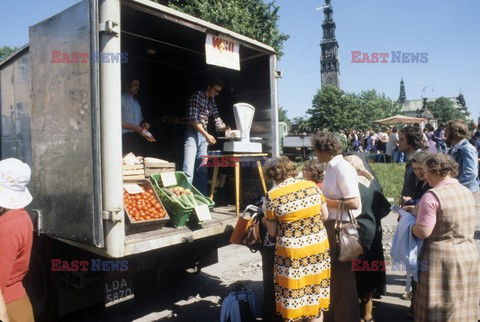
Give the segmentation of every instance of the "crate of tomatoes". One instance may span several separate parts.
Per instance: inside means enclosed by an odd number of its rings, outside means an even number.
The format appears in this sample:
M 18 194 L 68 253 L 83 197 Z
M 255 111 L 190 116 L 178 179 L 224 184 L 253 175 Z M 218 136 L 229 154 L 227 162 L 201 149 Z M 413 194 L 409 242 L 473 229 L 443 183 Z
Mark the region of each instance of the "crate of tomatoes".
M 149 225 L 165 225 L 170 219 L 166 210 L 152 186 L 148 180 L 144 180 L 136 183 L 140 189 L 134 187 L 136 191 L 134 193 L 130 193 L 124 188 L 123 194 L 124 198 L 124 204 L 130 227 L 137 227 Z

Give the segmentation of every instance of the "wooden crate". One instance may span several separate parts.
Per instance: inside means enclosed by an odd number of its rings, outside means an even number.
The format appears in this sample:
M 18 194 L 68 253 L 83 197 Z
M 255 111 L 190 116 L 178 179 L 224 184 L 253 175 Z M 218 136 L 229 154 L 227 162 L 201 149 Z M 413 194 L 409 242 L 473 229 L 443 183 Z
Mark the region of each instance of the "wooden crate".
M 167 163 L 147 164 L 145 166 L 145 175 L 148 179 L 152 174 L 160 173 L 169 172 L 174 172 L 175 170 L 175 163 L 171 162 Z
M 143 163 L 138 165 L 123 165 L 123 180 L 126 181 L 130 181 L 141 180 L 145 179 L 145 171 Z

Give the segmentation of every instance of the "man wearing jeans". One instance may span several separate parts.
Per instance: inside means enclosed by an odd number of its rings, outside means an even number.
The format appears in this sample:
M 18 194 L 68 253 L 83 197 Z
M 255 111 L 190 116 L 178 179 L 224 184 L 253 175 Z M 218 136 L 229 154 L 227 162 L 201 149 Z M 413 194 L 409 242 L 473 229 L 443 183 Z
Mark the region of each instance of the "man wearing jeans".
M 194 185 L 203 195 L 208 195 L 208 169 L 202 166 L 202 156 L 207 155 L 208 144 L 212 145 L 216 143 L 215 137 L 207 132 L 207 127 L 210 116 L 214 116 L 216 131 L 223 132 L 228 129 L 220 117 L 218 111 L 214 98 L 219 94 L 224 84 L 220 80 L 217 79 L 209 81 L 206 90 L 193 92 L 188 101 L 187 112 L 187 125 L 185 134 L 183 171 L 191 184 L 195 178 Z

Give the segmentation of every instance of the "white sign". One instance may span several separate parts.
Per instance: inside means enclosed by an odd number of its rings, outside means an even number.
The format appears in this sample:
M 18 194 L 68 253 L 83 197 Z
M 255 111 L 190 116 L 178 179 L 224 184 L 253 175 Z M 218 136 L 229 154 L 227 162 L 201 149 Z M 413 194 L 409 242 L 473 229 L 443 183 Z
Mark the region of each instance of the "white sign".
M 194 207 L 194 212 L 196 213 L 197 217 L 200 222 L 208 220 L 212 219 L 211 218 L 211 214 L 209 209 L 207 205 L 201 205 Z
M 231 40 L 221 37 L 207 34 L 205 46 L 206 58 L 206 62 L 207 64 L 219 66 L 237 70 L 241 70 L 240 69 L 239 44 Z
M 166 172 L 164 173 L 160 173 L 161 180 L 164 187 L 167 187 L 172 186 L 177 184 L 176 178 L 174 172 Z
M 136 194 L 143 193 L 144 191 L 144 189 L 137 184 L 124 184 L 123 186 L 127 193 L 132 194 Z

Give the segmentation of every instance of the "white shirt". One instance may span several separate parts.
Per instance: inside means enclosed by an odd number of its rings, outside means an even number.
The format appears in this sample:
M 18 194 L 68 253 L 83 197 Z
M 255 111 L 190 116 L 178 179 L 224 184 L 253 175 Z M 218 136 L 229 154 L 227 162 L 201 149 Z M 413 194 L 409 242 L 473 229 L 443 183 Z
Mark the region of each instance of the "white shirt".
M 395 133 L 391 133 L 389 137 L 389 140 L 386 147 L 386 154 L 391 155 L 393 155 L 393 153 L 396 147 L 397 147 L 397 143 L 399 139 L 398 133 L 396 131 Z
M 357 174 L 355 169 L 349 162 L 344 159 L 342 155 L 337 155 L 330 160 L 325 170 L 325 175 L 322 187 L 322 191 L 326 198 L 337 200 L 340 199 L 348 199 L 358 197 L 359 199 L 360 205 L 358 209 L 352 211 L 353 216 L 356 217 L 361 214 L 361 202 Z M 329 217 L 328 215 L 328 220 L 336 220 L 337 208 L 332 208 L 328 207 Z M 344 221 L 349 221 L 348 211 L 344 210 L 340 219 Z

